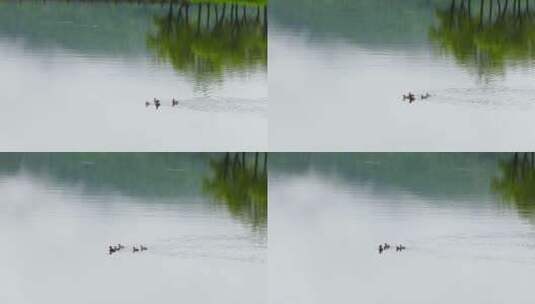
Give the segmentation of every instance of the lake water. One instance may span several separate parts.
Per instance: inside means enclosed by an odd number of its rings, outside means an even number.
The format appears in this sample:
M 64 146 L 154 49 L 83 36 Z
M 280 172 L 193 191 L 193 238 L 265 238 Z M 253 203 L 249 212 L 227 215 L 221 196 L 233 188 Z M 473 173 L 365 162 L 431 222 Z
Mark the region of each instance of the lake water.
M 533 155 L 454 154 L 276 154 L 270 160 L 269 195 L 270 201 L 269 234 L 269 303 L 529 303 L 533 302 L 532 287 L 530 282 L 535 266 L 535 168 Z M 400 253 L 391 248 L 379 255 L 378 245 L 385 242 L 404 245 L 408 248 Z
M 119 3 L 48 1 L 3 1 L 0 6 L 0 80 L 3 84 L 0 94 L 1 111 L 0 116 L 0 148 L 4 151 L 52 151 L 141 151 L 149 150 L 168 151 L 204 151 L 267 150 L 267 38 L 264 8 L 253 6 L 236 6 L 237 15 L 230 5 L 191 4 L 186 17 L 186 8 L 178 6 Z M 144 102 L 159 98 L 162 105 L 157 111 L 153 104 L 147 107 Z M 178 106 L 172 107 L 172 97 L 179 100 Z
M 243 167 L 242 156 L 226 158 L 223 154 L 4 154 L 0 155 L 0 241 L 4 246 L 0 253 L 0 282 L 3 286 L 0 298 L 1 303 L 178 303 L 266 303 L 267 199 L 267 178 L 260 154 L 256 174 L 253 168 L 254 155 L 245 155 L 247 165 Z M 126 248 L 109 256 L 107 246 L 121 242 Z M 132 246 L 147 245 L 148 251 L 132 253 Z
M 452 1 L 432 0 L 397 1 L 393 0 L 314 1 L 305 0 L 287 1 L 275 0 L 270 2 L 269 56 L 270 106 L 270 146 L 275 151 L 461 151 L 507 151 L 532 150 L 535 146 L 535 132 L 530 131 L 535 125 L 532 118 L 535 114 L 535 54 L 532 46 L 535 42 L 533 34 L 535 1 L 522 2 L 521 10 L 514 9 L 511 0 L 505 11 L 505 1 L 501 1 L 498 14 L 498 2 L 484 1 L 483 14 L 480 13 L 480 1 L 471 1 L 470 10 L 458 0 L 452 8 Z M 430 93 L 432 97 L 410 103 L 401 97 L 411 91 L 418 95 Z

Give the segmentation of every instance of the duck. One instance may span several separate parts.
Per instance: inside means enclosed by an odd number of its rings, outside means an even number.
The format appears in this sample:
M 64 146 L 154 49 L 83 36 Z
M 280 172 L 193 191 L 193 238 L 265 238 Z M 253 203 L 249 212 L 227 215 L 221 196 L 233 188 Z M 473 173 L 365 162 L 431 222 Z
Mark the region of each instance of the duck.
M 414 94 L 410 92 L 406 95 L 403 95 L 403 100 L 409 100 L 409 103 L 412 103 L 416 98 Z
M 159 108 L 161 104 L 160 105 L 160 100 L 155 98 L 154 99 L 154 103 L 156 107 L 157 110 Z
M 148 248 L 142 245 L 140 245 L 140 249 L 141 251 L 148 250 Z
M 384 250 L 389 249 L 391 246 L 387 243 L 385 243 L 383 247 L 384 247 Z
M 425 93 L 427 94 L 423 94 L 420 96 L 422 100 L 424 100 L 432 96 L 427 92 Z
M 406 249 L 406 247 L 402 245 L 398 245 L 397 247 L 396 245 L 396 251 L 401 251 Z
M 381 243 L 379 246 L 379 249 L 378 250 L 380 255 L 384 250 L 384 249 Z
M 172 105 L 173 107 L 178 105 L 179 101 L 174 98 L 172 100 Z
M 110 255 L 116 252 L 117 251 L 114 247 L 110 246 L 109 247 L 109 253 Z
M 138 252 L 139 250 L 137 247 L 133 246 L 133 252 Z

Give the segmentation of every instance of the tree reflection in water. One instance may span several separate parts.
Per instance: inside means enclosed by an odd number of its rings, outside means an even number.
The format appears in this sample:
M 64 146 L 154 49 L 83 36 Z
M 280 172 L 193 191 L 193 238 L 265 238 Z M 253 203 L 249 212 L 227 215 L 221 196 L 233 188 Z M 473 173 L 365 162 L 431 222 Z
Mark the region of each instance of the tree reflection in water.
M 438 24 L 430 29 L 430 38 L 441 46 L 442 50 L 452 54 L 460 64 L 473 68 L 481 78 L 494 74 L 503 74 L 506 64 L 522 64 L 534 58 L 533 46 L 535 42 L 535 16 L 530 9 L 530 0 L 521 1 L 517 0 L 481 0 L 474 6 L 472 0 L 452 0 L 449 8 L 436 9 L 436 15 L 438 19 Z
M 260 69 L 265 71 L 267 64 L 267 7 L 261 1 L 241 1 L 235 2 L 214 1 L 194 3 L 190 2 L 170 3 L 167 15 L 153 17 L 157 32 L 148 34 L 147 41 L 148 47 L 153 50 L 159 60 L 171 63 L 175 70 L 194 79 L 196 85 L 202 88 L 210 83 L 221 81 L 224 73 L 229 72 L 243 74 Z
M 513 157 L 500 163 L 501 176 L 494 178 L 492 182 L 492 189 L 502 197 L 504 201 L 515 206 L 521 215 L 531 218 L 535 221 L 535 153 L 514 153 Z
M 204 180 L 203 187 L 204 191 L 211 195 L 219 201 L 225 204 L 231 214 L 244 221 L 251 224 L 254 229 L 265 230 L 267 222 L 267 153 L 260 153 L 227 153 L 222 157 L 213 158 L 211 161 L 212 175 Z
M 61 189 L 68 189 L 72 188 L 83 189 L 84 193 L 93 197 L 110 195 L 110 193 L 117 193 L 134 198 L 144 204 L 171 204 L 188 201 L 193 197 L 215 198 L 216 203 L 223 203 L 233 216 L 260 231 L 264 231 L 267 223 L 267 153 L 90 153 L 0 153 L 0 180 L 5 177 L 12 177 L 19 174 L 26 174 Z M 95 203 L 108 204 L 108 200 L 100 201 L 96 200 Z

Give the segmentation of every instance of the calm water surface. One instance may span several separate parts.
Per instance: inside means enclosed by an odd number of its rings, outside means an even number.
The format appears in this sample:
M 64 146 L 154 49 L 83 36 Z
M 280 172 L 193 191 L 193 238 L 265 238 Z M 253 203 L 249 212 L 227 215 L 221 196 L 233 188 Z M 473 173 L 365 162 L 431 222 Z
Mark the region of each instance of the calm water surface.
M 269 189 L 270 205 L 269 283 L 271 303 L 444 303 L 531 303 L 533 299 L 530 279 L 535 269 L 535 172 L 533 155 L 525 155 L 457 154 L 279 154 L 271 158 Z M 408 248 L 401 253 L 390 250 L 378 255 L 378 245 L 383 242 L 402 243 Z
M 265 150 L 267 142 L 267 40 L 264 7 L 240 6 L 238 17 L 231 13 L 231 4 L 227 5 L 223 16 L 223 5 L 191 4 L 186 18 L 186 10 L 177 6 L 140 4 L 49 1 L 8 1 L 0 3 L 0 81 L 4 84 L 0 93 L 0 104 L 3 110 L 0 116 L 0 127 L 3 131 L 0 139 L 2 150 L 77 150 L 82 151 L 137 150 L 223 151 L 234 150 Z M 153 106 L 145 107 L 145 101 L 151 101 L 155 97 L 162 99 L 162 107 L 157 111 Z M 177 107 L 171 107 L 171 98 L 180 99 Z
M 265 259 L 267 243 L 266 229 L 267 207 L 265 171 L 260 164 L 254 178 L 252 168 L 253 155 L 246 155 L 246 167 L 234 166 L 236 159 L 225 160 L 225 155 L 130 154 L 126 155 L 90 154 L 23 154 L 7 155 L 0 155 L 0 232 L 0 241 L 7 246 L 0 252 L 0 281 L 3 286 L 0 301 L 4 303 L 178 303 L 266 303 L 266 271 Z M 128 246 L 145 244 L 149 251 L 133 254 L 130 247 L 110 256 L 107 251 L 107 246 L 120 242 Z M 227 174 L 224 178 L 220 170 L 226 170 Z M 239 178 L 240 190 L 236 190 Z
M 471 1 L 470 12 L 457 1 L 452 9 L 452 1 L 428 0 L 397 1 L 393 0 L 317 1 L 271 1 L 270 44 L 270 98 L 274 101 L 270 106 L 270 142 L 275 150 L 370 150 L 435 151 L 528 150 L 534 148 L 535 132 L 528 131 L 534 127 L 532 118 L 535 113 L 535 54 L 532 47 L 535 41 L 533 32 L 535 1 L 528 1 L 530 16 L 523 0 L 520 12 L 512 9 L 512 0 L 506 10 L 503 2 L 499 14 L 496 0 L 491 10 L 489 1 L 484 1 L 483 14 L 480 14 L 480 1 Z M 433 97 L 411 103 L 402 100 L 402 96 L 410 91 L 419 94 L 430 93 Z

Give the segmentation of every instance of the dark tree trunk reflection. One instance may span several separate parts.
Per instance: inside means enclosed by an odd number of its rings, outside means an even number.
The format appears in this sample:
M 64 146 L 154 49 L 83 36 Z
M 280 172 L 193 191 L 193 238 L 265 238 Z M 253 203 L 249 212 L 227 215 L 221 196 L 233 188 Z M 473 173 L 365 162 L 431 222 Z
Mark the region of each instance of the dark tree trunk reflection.
M 219 157 L 213 158 L 210 162 L 212 170 L 212 175 L 204 180 L 203 187 L 204 191 L 226 206 L 230 213 L 246 222 L 251 224 L 253 228 L 257 228 L 264 229 L 267 224 L 267 153 L 245 153 L 226 153 L 224 157 Z M 263 167 L 259 168 L 259 158 L 264 158 L 264 163 Z
M 251 70 L 267 68 L 267 15 L 265 6 L 255 5 L 242 5 L 234 3 L 229 4 L 216 2 L 208 3 L 181 3 L 178 9 L 171 2 L 169 6 L 169 12 L 164 16 L 154 16 L 154 21 L 157 31 L 149 34 L 147 38 L 147 45 L 160 60 L 168 62 L 179 72 L 191 76 L 198 85 L 206 84 L 221 79 L 224 72 L 228 70 L 246 73 Z M 179 18 L 184 7 L 186 11 L 186 18 Z M 190 9 L 196 13 L 192 19 L 188 16 Z M 259 11 L 264 8 L 264 17 L 259 17 Z M 227 6 L 231 7 L 228 15 Z M 237 13 L 240 8 L 242 13 Z
M 439 22 L 429 30 L 430 38 L 444 50 L 452 54 L 458 62 L 464 66 L 475 68 L 480 77 L 504 72 L 506 64 L 522 64 L 527 60 L 535 59 L 535 54 L 532 50 L 532 46 L 535 42 L 535 19 L 529 10 L 529 0 L 525 0 L 525 5 L 522 9 L 521 0 L 513 0 L 512 5 L 509 5 L 509 0 L 505 0 L 502 5 L 502 0 L 479 0 L 479 13 L 473 17 L 470 12 L 471 2 L 461 1 L 459 6 L 456 0 L 451 0 L 451 4 L 446 9 L 437 9 L 435 13 Z
M 516 153 L 508 160 L 502 161 L 500 164 L 501 175 L 493 179 L 492 184 L 492 188 L 494 192 L 500 195 L 505 202 L 511 204 L 517 208 L 521 214 L 535 219 L 535 153 L 530 152 L 528 153 Z

